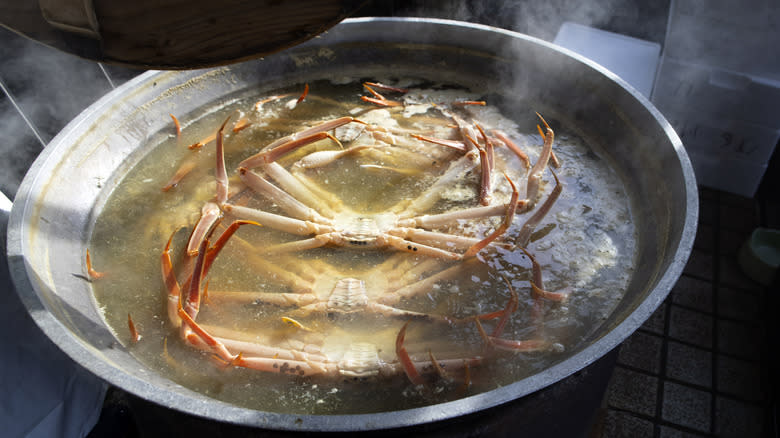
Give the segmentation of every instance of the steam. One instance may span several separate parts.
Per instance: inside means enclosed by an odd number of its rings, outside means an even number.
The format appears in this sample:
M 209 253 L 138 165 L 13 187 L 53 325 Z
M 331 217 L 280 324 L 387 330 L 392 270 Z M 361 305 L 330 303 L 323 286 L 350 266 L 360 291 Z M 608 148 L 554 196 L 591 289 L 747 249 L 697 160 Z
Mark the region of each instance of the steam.
M 561 25 L 566 21 L 571 21 L 588 26 L 599 27 L 608 23 L 617 16 L 638 17 L 637 6 L 618 0 L 604 0 L 597 3 L 574 0 L 527 1 L 508 1 L 488 0 L 486 1 L 433 2 L 427 1 L 413 2 L 411 7 L 398 11 L 400 15 L 407 15 L 423 17 L 443 18 L 484 24 L 516 31 L 550 41 L 554 38 Z
M 14 196 L 29 167 L 48 142 L 69 122 L 88 106 L 113 88 L 98 64 L 69 55 L 39 44 L 0 27 L 0 39 L 4 56 L 3 64 L 0 70 L 0 153 L 4 160 L 0 168 L 0 191 L 10 198 Z

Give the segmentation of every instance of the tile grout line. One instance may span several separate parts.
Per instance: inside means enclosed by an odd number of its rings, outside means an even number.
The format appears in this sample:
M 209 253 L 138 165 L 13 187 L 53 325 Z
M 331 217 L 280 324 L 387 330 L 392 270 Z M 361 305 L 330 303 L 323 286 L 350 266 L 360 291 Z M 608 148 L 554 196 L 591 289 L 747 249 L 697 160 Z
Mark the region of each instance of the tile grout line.
M 41 135 L 35 126 L 32 122 L 24 113 L 9 90 L 6 86 L 1 77 L 0 79 L 0 90 L 8 97 L 9 101 L 19 114 L 27 125 L 32 131 L 34 135 L 40 143 L 43 149 L 48 143 L 44 141 Z

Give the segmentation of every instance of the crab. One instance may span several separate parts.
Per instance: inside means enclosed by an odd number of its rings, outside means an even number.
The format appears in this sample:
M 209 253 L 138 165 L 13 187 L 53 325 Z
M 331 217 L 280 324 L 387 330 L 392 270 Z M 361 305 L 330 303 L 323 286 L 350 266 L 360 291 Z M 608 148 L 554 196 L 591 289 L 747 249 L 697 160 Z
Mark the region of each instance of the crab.
M 208 237 L 203 239 L 184 285 L 179 285 L 171 257 L 173 233 L 161 255 L 161 266 L 168 296 L 167 304 L 169 321 L 179 329 L 181 338 L 190 346 L 212 354 L 215 360 L 225 366 L 236 366 L 267 372 L 304 376 L 363 378 L 404 374 L 416 385 L 425 385 L 424 375 L 440 376 L 481 364 L 490 350 L 539 351 L 549 347 L 549 342 L 539 339 L 521 341 L 501 338 L 501 334 L 508 319 L 518 308 L 518 295 L 509 287 L 511 297 L 503 309 L 456 320 L 394 308 L 378 302 L 396 300 L 429 290 L 434 283 L 455 274 L 452 266 L 442 270 L 419 282 L 413 282 L 389 295 L 384 293 L 379 300 L 369 301 L 364 291 L 358 295 L 362 304 L 349 299 L 341 300 L 346 294 L 335 291 L 326 300 L 309 291 L 313 286 L 294 274 L 289 274 L 285 280 L 295 279 L 295 286 L 305 290 L 298 294 L 209 291 L 207 302 L 230 301 L 258 301 L 280 305 L 298 305 L 295 316 L 308 316 L 311 312 L 366 315 L 383 319 L 386 329 L 379 332 L 363 333 L 331 327 L 327 333 L 321 333 L 286 315 L 279 319 L 294 330 L 294 336 L 275 334 L 250 335 L 223 327 L 205 325 L 196 322 L 205 293 L 203 283 L 214 261 L 227 242 L 242 225 L 260 225 L 249 221 L 236 221 L 226 228 L 212 246 Z M 449 345 L 450 351 L 438 351 L 438 359 L 431 350 L 410 354 L 405 343 L 410 320 L 441 323 L 445 330 L 475 322 L 484 343 L 483 348 L 462 348 Z M 377 266 L 374 273 L 407 267 L 402 259 L 392 258 L 383 265 Z M 433 259 L 405 271 L 405 278 L 436 267 Z M 316 280 L 327 276 L 328 267 L 319 266 L 307 275 Z M 488 336 L 480 321 L 497 320 L 494 330 Z M 401 329 L 387 321 L 404 321 Z M 436 330 L 429 325 L 423 332 Z M 342 281 L 337 280 L 336 291 Z
M 525 249 L 533 231 L 554 205 L 563 187 L 551 168 L 555 186 L 540 206 L 542 176 L 552 155 L 553 131 L 541 116 L 543 149 L 534 167 L 507 135 L 456 114 L 455 108 L 438 109 L 444 117 L 433 119 L 440 129 L 432 131 L 370 123 L 370 112 L 328 120 L 280 138 L 240 162 L 230 178 L 225 163 L 226 119 L 214 135 L 216 196 L 204 204 L 187 244 L 182 271 L 185 281 L 180 285 L 171 260 L 171 235 L 160 259 L 166 287 L 168 318 L 187 345 L 211 353 L 219 363 L 270 372 L 312 375 L 364 377 L 404 373 L 414 385 L 426 382 L 422 375 L 444 375 L 444 368 L 469 370 L 497 350 L 540 351 L 551 345 L 546 339 L 515 340 L 502 337 L 505 326 L 518 307 L 518 295 L 507 280 L 510 298 L 504 308 L 487 313 L 458 316 L 404 309 L 403 302 L 431 292 L 438 283 L 462 274 L 483 250 L 523 250 L 531 258 L 534 275 L 531 283 L 534 299 L 565 300 L 565 292 L 544 292 L 540 270 L 534 256 Z M 396 163 L 409 163 L 392 169 L 382 164 L 360 165 L 361 171 L 384 170 L 413 174 L 425 169 L 424 161 L 443 162 L 419 191 L 375 212 L 349 205 L 307 174 L 351 156 L 374 153 L 396 158 Z M 232 291 L 204 287 L 205 279 L 218 255 L 230 239 L 236 239 L 254 270 L 281 285 L 286 290 Z M 227 304 L 256 304 L 284 311 L 267 333 L 251 334 L 196 322 L 203 301 L 216 306 Z M 326 247 L 387 255 L 384 261 L 353 276 L 324 262 L 290 257 Z M 445 330 L 458 330 L 477 338 L 478 347 L 462 349 L 456 344 L 426 352 L 406 343 L 409 326 L 436 339 Z M 287 241 L 252 244 L 233 234 L 246 224 L 275 230 Z M 464 186 L 474 193 L 448 211 L 436 209 L 455 186 Z M 530 213 L 512 241 L 505 236 L 518 214 Z M 380 321 L 379 327 L 369 333 L 350 321 L 368 318 Z M 512 178 L 528 171 L 524 199 Z M 241 118 L 231 131 L 236 135 L 251 123 Z M 397 107 L 372 91 L 380 108 Z M 513 155 L 525 165 L 517 167 L 506 163 Z M 512 153 L 497 157 L 496 149 L 503 145 Z M 278 330 L 292 330 L 293 336 L 278 336 Z M 447 139 L 435 136 L 448 130 L 454 134 Z M 341 324 L 320 324 L 324 316 Z M 482 325 L 494 324 L 491 332 Z
M 345 150 L 312 152 L 297 162 L 288 170 L 276 161 L 282 157 L 303 147 L 322 141 L 330 141 L 341 147 L 341 142 L 329 132 L 345 125 L 366 123 L 352 117 L 340 117 L 282 138 L 238 164 L 238 172 L 241 183 L 277 206 L 284 214 L 275 213 L 234 203 L 229 196 L 229 181 L 224 162 L 224 130 L 227 119 L 216 132 L 216 200 L 205 204 L 187 250 L 194 254 L 199 243 L 220 216 L 225 214 L 262 223 L 267 227 L 306 238 L 268 247 L 265 251 L 275 254 L 306 250 L 327 246 L 382 250 L 389 249 L 422 254 L 433 257 L 460 260 L 474 256 L 483 249 L 494 244 L 511 225 L 518 210 L 525 211 L 535 204 L 540 178 L 550 154 L 553 134 L 548 125 L 542 155 L 530 173 L 526 199 L 520 200 L 518 190 L 511 178 L 503 173 L 511 194 L 507 203 L 480 202 L 485 205 L 436 214 L 427 214 L 445 192 L 479 164 L 482 171 L 480 201 L 492 199 L 493 147 L 476 147 L 476 140 L 469 140 L 475 146 L 451 162 L 446 171 L 430 186 L 415 198 L 402 200 L 384 211 L 376 212 L 355 211 L 301 173 L 315 163 L 330 163 L 347 153 L 356 153 L 370 146 L 358 145 Z M 472 221 L 491 217 L 503 217 L 493 233 L 481 238 L 436 230 L 456 225 L 461 221 Z M 531 230 L 548 211 L 560 190 L 553 193 L 524 227 Z M 488 146 L 493 143 L 477 124 Z M 471 135 L 466 131 L 465 138 L 470 139 Z M 381 132 L 381 128 L 371 128 Z

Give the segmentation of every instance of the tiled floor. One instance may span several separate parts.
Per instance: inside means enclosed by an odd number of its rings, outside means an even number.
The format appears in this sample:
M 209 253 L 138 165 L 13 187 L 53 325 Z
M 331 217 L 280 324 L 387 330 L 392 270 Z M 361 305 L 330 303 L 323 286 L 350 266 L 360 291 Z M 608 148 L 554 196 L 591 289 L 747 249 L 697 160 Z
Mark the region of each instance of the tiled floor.
M 684 274 L 662 306 L 622 347 L 599 421 L 591 435 L 595 437 L 775 437 L 777 432 L 772 423 L 772 371 L 777 364 L 775 350 L 777 328 L 769 322 L 768 312 L 777 306 L 776 297 L 741 273 L 736 262 L 736 252 L 749 233 L 758 225 L 780 228 L 778 196 L 765 195 L 759 199 L 745 199 L 703 188 L 700 193 L 700 221 L 695 247 Z M 134 76 L 137 72 L 83 61 L 29 42 L 0 27 L 0 154 L 5 158 L 0 170 L 0 188 L 6 195 L 13 196 L 24 173 L 39 151 L 70 119 L 103 94 Z M 646 7 L 621 8 L 624 18 L 640 19 Z M 651 39 L 658 32 L 638 27 L 639 36 Z M 516 29 L 532 32 L 533 27 Z M 438 3 L 419 1 L 424 5 Z
M 700 192 L 700 220 L 694 250 L 683 274 L 667 299 L 651 318 L 622 345 L 617 365 L 604 402 L 605 406 L 596 436 L 609 437 L 749 437 L 776 436 L 772 371 L 776 365 L 776 327 L 770 325 L 769 313 L 776 302 L 769 289 L 747 278 L 738 267 L 737 254 L 740 246 L 757 226 L 779 227 L 780 198 L 753 200 L 702 188 Z

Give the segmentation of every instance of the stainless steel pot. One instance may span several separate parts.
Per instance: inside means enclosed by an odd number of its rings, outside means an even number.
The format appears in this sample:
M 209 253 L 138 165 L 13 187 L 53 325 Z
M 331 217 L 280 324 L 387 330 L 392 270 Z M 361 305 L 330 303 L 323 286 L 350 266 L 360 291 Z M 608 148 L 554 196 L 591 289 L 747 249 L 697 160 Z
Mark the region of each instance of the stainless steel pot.
M 96 102 L 68 125 L 39 156 L 20 186 L 7 229 L 10 270 L 19 295 L 43 331 L 76 361 L 104 380 L 152 402 L 208 418 L 256 427 L 298 431 L 353 431 L 394 428 L 455 419 L 518 401 L 573 374 L 601 358 L 636 330 L 665 298 L 681 273 L 693 245 L 698 211 L 697 189 L 692 168 L 680 141 L 669 124 L 649 102 L 612 73 L 568 51 L 524 35 L 479 25 L 430 19 L 347 19 L 318 39 L 263 59 L 211 70 L 143 74 Z M 114 339 L 99 313 L 89 285 L 74 275 L 84 272 L 83 259 L 93 223 L 115 183 L 148 151 L 149 138 L 170 126 L 169 112 L 184 114 L 246 89 L 267 89 L 337 76 L 371 77 L 388 72 L 462 84 L 479 90 L 513 97 L 503 109 L 506 113 L 527 114 L 535 110 L 551 115 L 603 148 L 602 155 L 620 169 L 634 201 L 633 212 L 639 232 L 637 271 L 622 302 L 582 348 L 572 351 L 568 358 L 528 378 L 491 391 L 452 402 L 410 410 L 362 415 L 322 416 L 289 415 L 255 411 L 219 402 L 175 384 L 145 367 Z

